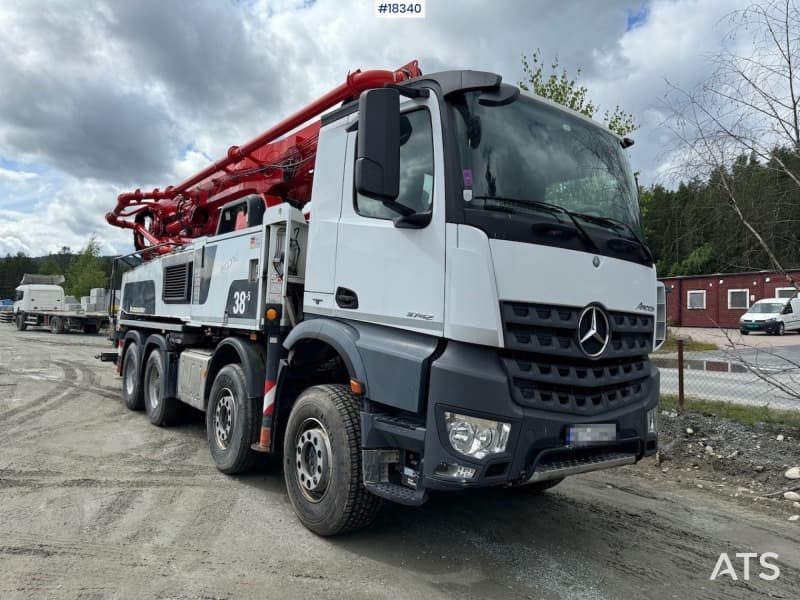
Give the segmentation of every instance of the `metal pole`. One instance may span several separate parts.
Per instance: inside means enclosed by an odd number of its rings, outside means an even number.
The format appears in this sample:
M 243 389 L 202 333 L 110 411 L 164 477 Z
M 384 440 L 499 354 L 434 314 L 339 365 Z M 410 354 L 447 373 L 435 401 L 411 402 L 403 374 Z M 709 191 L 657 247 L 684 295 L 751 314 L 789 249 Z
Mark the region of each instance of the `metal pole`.
M 683 353 L 684 349 L 684 341 L 681 337 L 677 339 L 678 359 L 678 397 L 680 413 L 683 416 L 685 408 L 684 385 L 684 357 Z

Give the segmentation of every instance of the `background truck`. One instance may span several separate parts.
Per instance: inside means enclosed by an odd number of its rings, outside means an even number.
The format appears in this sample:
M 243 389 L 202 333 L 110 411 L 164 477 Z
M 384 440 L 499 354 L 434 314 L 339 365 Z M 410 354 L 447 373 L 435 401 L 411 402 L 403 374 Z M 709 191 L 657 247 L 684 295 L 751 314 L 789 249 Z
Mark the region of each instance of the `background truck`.
M 647 355 L 665 339 L 665 302 L 650 253 L 642 240 L 636 185 L 624 149 L 632 144 L 578 114 L 504 83 L 496 73 L 454 70 L 423 76 L 414 60 L 397 71 L 352 72 L 345 83 L 178 186 L 121 194 L 107 221 L 134 231 L 136 265 L 123 275 L 118 322 L 118 361 L 124 403 L 132 410 L 144 409 L 155 425 L 175 423 L 182 402 L 205 412 L 208 446 L 218 468 L 225 473 L 241 473 L 267 453 L 281 456 L 289 498 L 302 524 L 320 535 L 332 535 L 368 525 L 383 500 L 420 506 L 432 491 L 498 486 L 540 491 L 573 474 L 633 463 L 657 450 L 656 418 L 660 376 Z
M 109 320 L 107 312 L 99 311 L 70 310 L 71 306 L 67 304 L 64 291 L 60 284 L 64 281 L 64 276 L 37 275 L 25 274 L 19 286 L 16 287 L 13 308 L 13 318 L 18 330 L 23 331 L 30 327 L 47 327 L 54 333 L 63 333 L 69 331 L 81 331 L 85 333 L 97 333 L 99 329 L 108 326 Z

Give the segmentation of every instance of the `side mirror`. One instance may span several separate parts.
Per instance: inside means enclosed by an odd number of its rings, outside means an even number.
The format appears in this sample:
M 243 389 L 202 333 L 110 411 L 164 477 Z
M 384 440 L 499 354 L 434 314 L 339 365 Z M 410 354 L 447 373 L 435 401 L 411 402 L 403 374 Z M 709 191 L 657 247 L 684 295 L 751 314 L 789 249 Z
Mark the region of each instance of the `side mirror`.
M 355 186 L 358 193 L 382 201 L 394 201 L 399 193 L 400 137 L 400 114 L 398 90 L 389 88 L 366 90 L 359 98 L 359 109 L 357 154 L 355 165 Z

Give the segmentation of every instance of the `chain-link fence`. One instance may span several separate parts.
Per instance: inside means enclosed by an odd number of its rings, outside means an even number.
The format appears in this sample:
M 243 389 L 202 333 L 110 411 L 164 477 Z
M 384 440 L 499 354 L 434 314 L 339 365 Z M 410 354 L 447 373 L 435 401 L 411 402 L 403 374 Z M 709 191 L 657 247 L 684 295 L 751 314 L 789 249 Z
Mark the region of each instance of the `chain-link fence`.
M 796 345 L 773 346 L 765 342 L 748 346 L 732 343 L 723 349 L 698 351 L 691 350 L 692 346 L 680 337 L 676 341 L 674 351 L 652 355 L 651 360 L 660 369 L 661 381 L 661 404 L 659 412 L 661 446 L 668 446 L 676 440 L 685 437 L 686 425 L 683 415 L 687 399 L 694 399 L 760 407 L 795 410 L 800 410 L 800 336 Z

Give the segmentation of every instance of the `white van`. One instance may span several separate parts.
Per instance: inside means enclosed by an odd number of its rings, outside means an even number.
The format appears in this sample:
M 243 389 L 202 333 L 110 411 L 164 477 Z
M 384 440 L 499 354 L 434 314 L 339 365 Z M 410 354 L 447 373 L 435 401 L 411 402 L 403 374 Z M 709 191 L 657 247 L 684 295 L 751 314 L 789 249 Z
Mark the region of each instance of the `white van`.
M 739 330 L 745 336 L 752 331 L 764 331 L 770 335 L 782 335 L 787 331 L 800 331 L 800 299 L 796 298 L 789 299 L 779 298 L 761 299 L 754 303 L 740 319 Z

